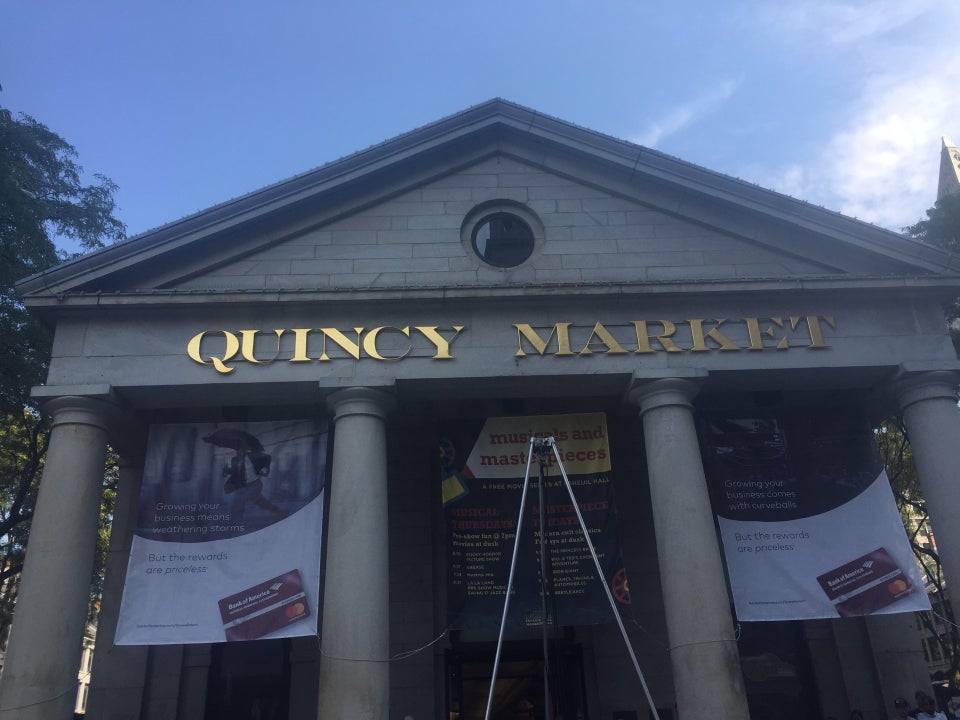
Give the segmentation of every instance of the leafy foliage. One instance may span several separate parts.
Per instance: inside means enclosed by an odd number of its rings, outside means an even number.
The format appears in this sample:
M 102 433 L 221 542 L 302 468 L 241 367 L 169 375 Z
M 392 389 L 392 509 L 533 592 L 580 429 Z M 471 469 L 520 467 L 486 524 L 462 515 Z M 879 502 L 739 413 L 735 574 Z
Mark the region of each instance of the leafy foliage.
M 0 531 L 0 614 L 0 638 L 4 638 L 10 624 L 16 597 L 16 584 L 23 565 L 25 547 L 29 533 L 43 457 L 49 437 L 45 422 L 36 414 L 24 409 L 20 417 L 6 416 L 0 426 Z
M 922 569 L 934 611 L 918 613 L 918 618 L 923 626 L 940 646 L 942 656 L 950 661 L 950 677 L 955 680 L 960 670 L 960 636 L 948 597 L 940 557 L 935 545 L 926 505 L 923 498 L 910 444 L 902 419 L 898 417 L 886 421 L 876 432 L 877 444 L 917 563 Z
M 66 258 L 66 254 L 58 253 L 55 243 L 60 238 L 74 240 L 84 251 L 102 247 L 105 241 L 123 238 L 125 226 L 113 216 L 115 185 L 102 176 L 96 176 L 98 184 L 84 186 L 81 181 L 82 167 L 76 163 L 76 150 L 62 138 L 29 116 L 14 117 L 9 110 L 0 107 L 0 340 L 3 350 L 0 354 L 0 413 L 14 413 L 23 406 L 30 406 L 29 389 L 44 380 L 50 347 L 49 333 L 29 318 L 14 289 L 17 280 L 41 271 Z
M 15 281 L 41 271 L 70 256 L 64 252 L 58 252 L 56 242 L 67 240 L 87 251 L 123 237 L 125 227 L 114 215 L 114 184 L 102 176 L 95 176 L 97 183 L 84 186 L 75 148 L 31 116 L 15 115 L 0 106 L 0 640 L 5 636 L 16 595 L 16 582 L 21 569 L 49 435 L 49 426 L 30 397 L 31 388 L 42 383 L 46 376 L 52 341 L 49 330 L 31 318 L 14 290 Z M 100 525 L 109 522 L 113 494 L 108 484 Z M 98 592 L 99 582 L 94 577 L 93 591 Z
M 903 229 L 904 233 L 910 237 L 955 252 L 960 252 L 960 194 L 945 195 L 932 207 L 926 211 L 927 218 Z
M 903 229 L 905 235 L 955 253 L 960 252 L 960 194 L 943 196 L 932 208 L 926 211 L 927 218 Z M 960 297 L 945 307 L 946 318 L 957 354 L 960 356 Z
M 940 645 L 943 657 L 951 659 L 950 676 L 956 682 L 960 668 L 960 637 L 945 586 L 940 558 L 935 546 L 929 519 L 906 430 L 901 416 L 886 420 L 878 429 L 876 436 L 882 459 L 896 499 L 901 516 L 917 561 L 924 573 L 928 591 L 935 609 L 939 608 L 943 617 L 938 618 L 932 613 L 918 613 L 922 625 Z M 903 229 L 904 234 L 914 239 L 954 252 L 960 252 L 960 195 L 947 195 L 926 211 L 927 218 Z M 960 357 L 960 298 L 945 306 L 945 316 L 955 349 Z

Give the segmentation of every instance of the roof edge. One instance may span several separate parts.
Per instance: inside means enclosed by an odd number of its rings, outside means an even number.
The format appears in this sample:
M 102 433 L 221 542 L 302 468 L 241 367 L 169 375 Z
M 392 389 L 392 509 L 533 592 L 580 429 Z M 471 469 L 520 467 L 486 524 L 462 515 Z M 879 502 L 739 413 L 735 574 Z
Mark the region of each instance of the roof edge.
M 335 189 L 339 185 L 400 161 L 430 147 L 437 147 L 492 126 L 500 125 L 589 154 L 629 169 L 635 175 L 646 175 L 699 194 L 745 206 L 767 216 L 803 225 L 810 230 L 879 252 L 900 256 L 905 262 L 931 269 L 960 269 L 960 256 L 880 227 L 706 168 L 646 147 L 609 136 L 497 97 L 341 158 L 148 231 L 20 280 L 15 286 L 22 295 L 69 291 L 103 269 L 141 255 L 143 262 L 181 241 L 207 236 L 262 213 L 279 210 L 315 194 Z
M 468 286 L 427 286 L 412 288 L 366 288 L 350 290 L 209 290 L 157 290 L 122 293 L 82 293 L 31 297 L 26 303 L 31 310 L 48 313 L 60 310 L 79 310 L 93 307 L 114 309 L 159 306 L 222 305 L 276 303 L 348 303 L 391 300 L 408 301 L 490 298 L 502 299 L 546 297 L 557 297 L 575 292 L 578 297 L 640 296 L 687 294 L 694 290 L 702 294 L 757 294 L 767 292 L 884 291 L 909 290 L 952 296 L 960 292 L 960 275 L 954 276 L 892 276 L 779 278 L 732 280 L 680 280 L 636 283 L 570 284 L 557 283 Z

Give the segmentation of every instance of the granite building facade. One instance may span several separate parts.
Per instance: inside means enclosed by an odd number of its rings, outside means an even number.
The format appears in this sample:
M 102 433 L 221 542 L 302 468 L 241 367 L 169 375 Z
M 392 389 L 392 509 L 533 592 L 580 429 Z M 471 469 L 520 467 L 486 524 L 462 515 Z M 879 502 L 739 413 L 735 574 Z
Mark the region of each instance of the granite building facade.
M 955 392 L 958 366 L 940 305 L 960 291 L 960 259 L 896 234 L 497 99 L 311 171 L 23 280 L 18 289 L 33 313 L 56 329 L 48 382 L 36 391 L 55 422 L 0 693 L 0 718 L 50 718 L 70 704 L 82 637 L 104 454 L 109 444 L 122 456 L 121 480 L 88 707 L 91 719 L 241 717 L 235 707 L 292 718 L 481 718 L 495 634 L 447 630 L 446 551 L 438 522 L 436 427 L 493 416 L 604 412 L 609 425 L 620 534 L 632 601 L 631 639 L 662 718 L 844 716 L 853 706 L 878 717 L 894 698 L 929 683 L 912 615 L 738 625 L 733 615 L 697 438 L 696 418 L 707 409 L 806 408 L 855 410 L 868 422 L 903 411 L 949 578 L 960 576 L 960 493 L 955 490 L 960 431 Z M 133 526 L 147 427 L 157 423 L 274 419 L 328 417 L 333 423 L 320 637 L 217 645 L 115 646 L 112 642 Z M 646 718 L 650 712 L 614 626 L 562 627 L 553 639 L 562 663 L 563 717 Z M 504 669 L 517 693 L 536 688 L 540 645 L 520 637 L 507 643 Z

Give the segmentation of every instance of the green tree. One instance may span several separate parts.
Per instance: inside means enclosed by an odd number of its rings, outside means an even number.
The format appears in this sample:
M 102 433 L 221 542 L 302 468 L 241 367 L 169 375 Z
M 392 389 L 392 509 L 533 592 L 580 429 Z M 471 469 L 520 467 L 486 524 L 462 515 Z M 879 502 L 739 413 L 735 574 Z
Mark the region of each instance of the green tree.
M 940 646 L 942 656 L 950 661 L 950 677 L 955 680 L 960 670 L 960 634 L 956 629 L 956 623 L 948 597 L 939 554 L 931 539 L 933 534 L 906 430 L 900 417 L 885 421 L 876 431 L 877 444 L 917 563 L 921 567 L 933 610 L 929 612 L 918 613 L 919 621 Z
M 877 432 L 878 443 L 906 530 L 918 562 L 923 570 L 934 609 L 934 613 L 918 613 L 919 620 L 939 643 L 944 657 L 950 658 L 952 679 L 956 681 L 960 667 L 960 637 L 947 595 L 939 554 L 930 539 L 935 529 L 930 527 L 929 518 L 914 464 L 907 434 L 901 417 L 894 417 L 885 422 Z M 947 195 L 926 211 L 926 218 L 902 230 L 909 237 L 954 252 L 960 252 L 960 195 Z M 956 350 L 960 356 L 960 298 L 945 306 L 946 321 Z M 934 614 L 946 622 L 937 623 Z
M 45 451 L 49 438 L 49 426 L 30 396 L 30 389 L 45 380 L 52 339 L 49 330 L 31 318 L 14 290 L 15 281 L 41 271 L 72 255 L 57 249 L 57 243 L 67 242 L 85 252 L 124 237 L 125 226 L 114 217 L 116 185 L 98 174 L 94 184 L 83 184 L 83 168 L 78 164 L 76 151 L 68 142 L 34 118 L 0 107 L 0 538 L 0 641 L 5 635 L 16 594 L 16 582 L 22 566 Z M 103 521 L 108 523 L 113 491 L 107 492 Z M 99 574 L 92 585 L 95 592 L 99 586 Z
M 927 218 L 903 229 L 904 233 L 910 237 L 955 253 L 960 252 L 960 194 L 946 195 L 926 211 Z M 960 356 L 960 297 L 945 307 L 945 314 L 957 355 Z
M 960 252 L 960 194 L 945 195 L 932 207 L 926 211 L 927 218 L 903 229 L 904 233 L 910 237 L 955 252 Z

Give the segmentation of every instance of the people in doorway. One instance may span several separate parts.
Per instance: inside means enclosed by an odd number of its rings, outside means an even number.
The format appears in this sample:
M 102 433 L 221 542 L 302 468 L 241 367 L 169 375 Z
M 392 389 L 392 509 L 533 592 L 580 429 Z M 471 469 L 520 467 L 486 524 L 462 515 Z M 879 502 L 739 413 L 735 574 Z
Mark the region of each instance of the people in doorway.
M 904 697 L 897 697 L 894 701 L 894 711 L 893 720 L 904 720 L 913 716 L 910 711 L 910 704 Z
M 935 699 L 930 696 L 922 692 L 917 694 L 917 699 L 918 711 L 916 716 L 917 720 L 947 720 L 946 715 L 942 712 L 937 711 Z

